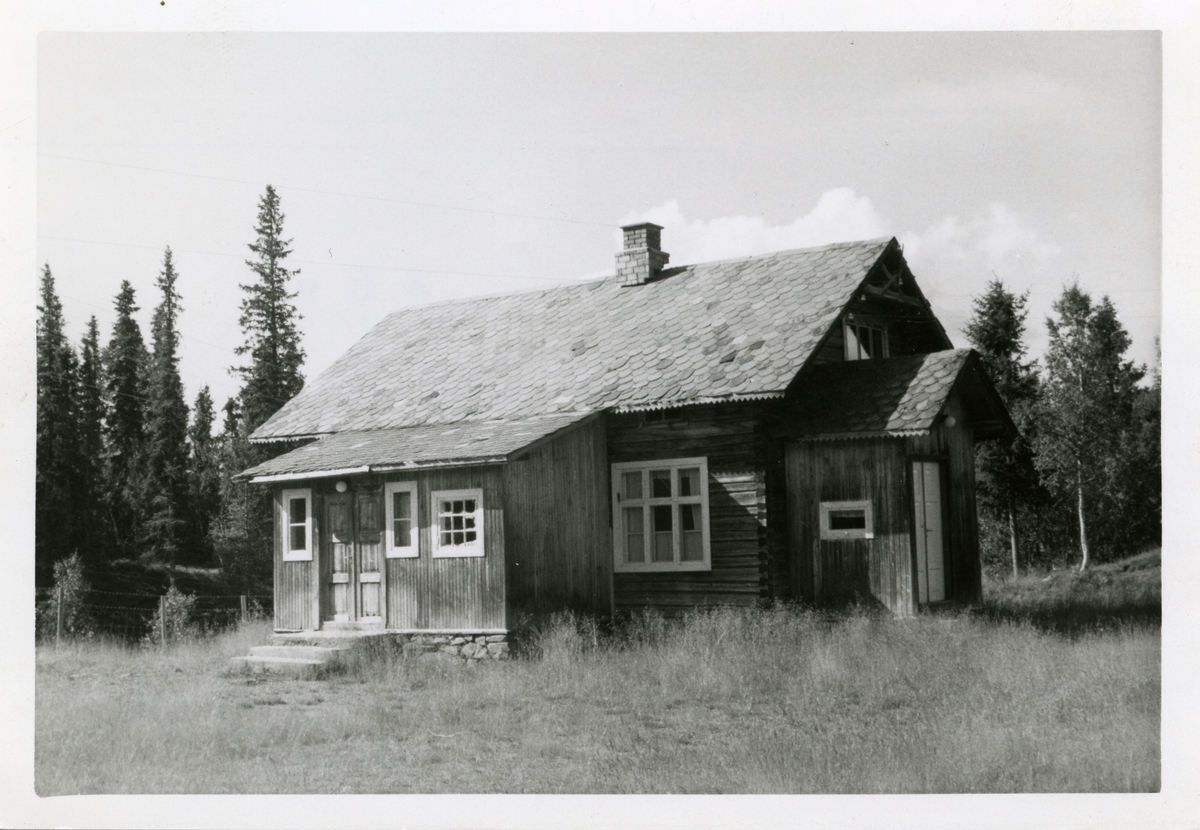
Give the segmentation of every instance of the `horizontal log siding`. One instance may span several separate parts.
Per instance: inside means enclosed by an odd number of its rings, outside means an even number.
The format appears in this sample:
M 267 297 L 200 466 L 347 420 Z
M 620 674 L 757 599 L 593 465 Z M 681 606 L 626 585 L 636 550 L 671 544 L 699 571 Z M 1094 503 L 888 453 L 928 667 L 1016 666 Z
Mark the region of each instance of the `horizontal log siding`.
M 752 403 L 686 407 L 683 419 L 646 423 L 638 413 L 608 417 L 608 463 L 694 457 L 707 457 L 709 477 L 709 515 L 712 571 L 705 572 L 614 573 L 614 605 L 618 611 L 654 607 L 666 613 L 678 613 L 700 605 L 752 605 L 769 596 L 767 557 L 765 449 L 759 426 L 762 403 Z
M 504 465 L 506 501 L 506 579 L 511 619 L 524 612 L 534 614 L 567 609 L 601 615 L 611 613 L 611 529 L 609 524 L 606 426 L 601 417 L 531 451 L 527 457 Z
M 283 561 L 283 529 L 286 519 L 282 496 L 283 486 L 274 486 L 273 492 L 274 628 L 281 631 L 314 630 L 319 628 L 316 561 Z M 318 504 L 317 494 L 314 490 L 311 502 L 312 512 L 313 540 L 319 539 Z M 312 541 L 313 550 L 317 550 L 317 543 Z
M 943 460 L 943 510 L 946 524 L 944 562 L 946 577 L 947 599 L 962 602 L 980 602 L 982 598 L 978 521 L 975 494 L 974 443 L 965 407 L 956 392 L 948 401 L 944 412 L 957 420 L 955 427 L 947 427 L 942 420 L 928 436 L 906 438 L 906 451 L 912 456 L 936 458 Z
M 414 480 L 418 483 L 419 555 L 415 558 L 386 559 L 387 628 L 399 629 L 475 630 L 507 628 L 505 606 L 504 484 L 502 471 L 495 466 L 425 471 L 418 474 L 389 476 L 387 481 Z M 472 488 L 483 489 L 484 529 L 484 557 L 431 558 L 434 539 L 432 492 Z
M 794 596 L 821 607 L 855 601 L 877 602 L 902 617 L 913 613 L 913 567 L 911 549 L 911 508 L 908 495 L 905 447 L 901 439 L 882 438 L 819 442 L 790 441 L 787 448 L 788 523 L 791 552 L 791 577 Z M 874 517 L 874 540 L 820 540 L 820 502 L 870 500 Z

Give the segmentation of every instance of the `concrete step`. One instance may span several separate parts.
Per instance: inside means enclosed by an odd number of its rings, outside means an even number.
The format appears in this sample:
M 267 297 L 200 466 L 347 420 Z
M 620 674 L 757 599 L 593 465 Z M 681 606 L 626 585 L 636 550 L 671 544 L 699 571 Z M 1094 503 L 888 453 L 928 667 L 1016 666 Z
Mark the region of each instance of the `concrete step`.
M 310 659 L 331 662 L 339 660 L 344 654 L 344 649 L 335 647 L 308 645 L 267 645 L 250 647 L 250 655 L 256 657 L 277 657 Z
M 325 661 L 307 658 L 293 657 L 261 656 L 244 656 L 232 658 L 231 664 L 235 671 L 250 672 L 264 672 L 283 673 L 302 678 L 316 678 L 329 668 L 330 664 Z

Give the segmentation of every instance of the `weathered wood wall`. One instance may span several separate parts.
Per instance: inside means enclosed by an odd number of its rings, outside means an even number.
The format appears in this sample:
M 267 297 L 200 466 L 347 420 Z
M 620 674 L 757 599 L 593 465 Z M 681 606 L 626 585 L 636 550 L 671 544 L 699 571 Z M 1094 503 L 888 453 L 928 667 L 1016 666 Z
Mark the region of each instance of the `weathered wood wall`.
M 689 457 L 708 458 L 711 571 L 632 573 L 614 573 L 613 578 L 615 608 L 622 611 L 654 606 L 666 613 L 677 613 L 698 605 L 752 605 L 769 596 L 765 450 L 760 424 L 761 403 L 745 403 L 686 407 L 681 419 L 647 422 L 639 412 L 608 417 L 608 463 Z
M 506 629 L 505 588 L 505 539 L 504 484 L 502 471 L 494 466 L 429 470 L 413 475 L 388 477 L 388 480 L 417 480 L 420 556 L 413 558 L 387 559 L 386 594 L 386 628 L 407 630 L 444 629 Z M 431 495 L 434 491 L 481 488 L 483 494 L 485 556 L 432 558 L 434 529 L 431 525 L 432 508 Z
M 283 631 L 310 630 L 318 628 L 318 578 L 315 561 L 283 561 L 283 529 L 285 519 L 282 495 L 283 487 L 275 486 L 273 493 L 274 620 L 275 629 Z M 319 539 L 317 501 L 315 497 L 311 500 L 314 539 Z M 313 541 L 313 549 L 318 545 Z
M 945 515 L 946 533 L 945 563 L 947 599 L 962 602 L 980 602 L 982 598 L 981 571 L 977 509 L 975 496 L 974 443 L 965 407 L 956 392 L 947 402 L 944 414 L 955 417 L 955 427 L 947 427 L 943 419 L 928 436 L 905 438 L 906 452 L 911 456 L 942 459 L 945 479 L 943 511 Z
M 911 515 L 903 441 L 894 437 L 831 441 L 792 441 L 787 446 L 786 467 L 792 591 L 794 596 L 817 605 L 834 605 L 854 601 L 878 602 L 897 615 L 906 616 L 915 610 L 913 603 L 913 568 L 911 552 Z M 851 501 L 870 500 L 874 516 L 874 539 L 820 540 L 820 502 L 825 501 Z
M 598 418 L 534 449 L 504 466 L 506 509 L 506 580 L 511 618 L 520 613 L 538 613 L 568 609 L 584 613 L 607 614 L 612 612 L 611 578 L 612 574 L 611 531 L 609 519 L 606 429 L 604 418 Z

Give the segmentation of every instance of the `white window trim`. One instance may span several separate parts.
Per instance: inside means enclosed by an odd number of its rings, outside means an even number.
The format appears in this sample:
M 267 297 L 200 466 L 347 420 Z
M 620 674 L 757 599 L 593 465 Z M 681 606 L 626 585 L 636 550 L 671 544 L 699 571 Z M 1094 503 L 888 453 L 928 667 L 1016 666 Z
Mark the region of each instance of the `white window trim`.
M 385 503 L 385 558 L 419 558 L 419 532 L 417 483 L 413 481 L 387 482 L 384 493 Z M 393 494 L 397 492 L 408 492 L 410 496 L 411 524 L 409 534 L 409 546 L 396 547 L 394 535 L 394 500 Z
M 820 502 L 820 539 L 827 540 L 864 539 L 874 539 L 873 512 L 872 502 L 868 500 Z M 831 511 L 852 510 L 864 509 L 865 517 L 865 529 L 830 529 L 829 515 Z
M 865 316 L 856 316 L 852 314 L 848 314 L 843 323 L 844 357 L 845 361 L 854 361 L 886 358 L 890 356 L 889 335 L 889 328 L 886 320 Z M 857 337 L 851 335 L 850 326 L 859 326 L 881 330 L 882 335 L 882 354 L 873 356 L 851 355 L 851 349 L 852 343 L 858 343 Z
M 711 554 L 707 457 L 696 457 L 617 463 L 612 466 L 613 541 L 614 571 L 627 573 L 650 572 L 711 571 Z M 672 525 L 674 531 L 673 550 L 675 562 L 628 562 L 625 558 L 624 508 L 629 502 L 622 502 L 620 491 L 623 474 L 634 470 L 643 471 L 642 483 L 644 498 L 636 501 L 647 508 L 657 505 L 696 503 L 695 497 L 650 498 L 649 471 L 653 469 L 671 469 L 673 493 L 678 493 L 678 469 L 698 466 L 700 473 L 701 491 L 700 495 L 703 559 L 699 561 L 680 562 L 680 524 L 677 511 Z M 644 508 L 643 521 L 644 547 L 648 561 L 651 555 L 651 519 Z
M 430 510 L 432 541 L 431 557 L 438 558 L 483 557 L 485 553 L 484 538 L 484 525 L 485 521 L 482 489 L 470 489 L 434 491 L 430 496 Z M 441 546 L 440 510 L 440 501 L 456 499 L 476 499 L 476 540 L 473 544 Z
M 282 526 L 282 561 L 311 561 L 313 557 L 313 522 L 312 497 L 310 489 L 284 489 L 282 493 L 282 512 L 280 517 Z M 291 519 L 290 504 L 292 500 L 302 498 L 305 502 L 305 531 L 306 547 L 302 550 L 290 550 L 291 532 Z

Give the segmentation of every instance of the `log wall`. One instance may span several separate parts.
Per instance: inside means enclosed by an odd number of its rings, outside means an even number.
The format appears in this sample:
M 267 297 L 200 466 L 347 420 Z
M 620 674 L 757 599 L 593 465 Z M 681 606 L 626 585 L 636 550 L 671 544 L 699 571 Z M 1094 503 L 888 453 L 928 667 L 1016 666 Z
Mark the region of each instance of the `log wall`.
M 680 419 L 647 422 L 639 412 L 608 417 L 608 463 L 694 457 L 707 457 L 709 480 L 711 571 L 632 573 L 613 574 L 613 600 L 616 611 L 653 607 L 669 614 L 702 605 L 752 605 L 770 596 L 767 561 L 767 504 L 765 464 L 766 450 L 760 427 L 761 404 L 749 403 L 686 407 Z M 610 543 L 608 557 L 613 557 Z

